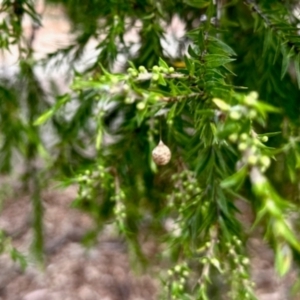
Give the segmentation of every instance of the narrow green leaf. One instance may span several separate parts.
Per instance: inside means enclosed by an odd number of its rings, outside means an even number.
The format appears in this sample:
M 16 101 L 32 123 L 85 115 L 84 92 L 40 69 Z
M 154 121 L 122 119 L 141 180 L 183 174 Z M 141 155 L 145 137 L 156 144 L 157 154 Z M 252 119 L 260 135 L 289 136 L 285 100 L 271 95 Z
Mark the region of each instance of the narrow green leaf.
M 210 2 L 210 0 L 185 0 L 184 2 L 190 6 L 197 8 L 204 8 L 208 6 L 209 6 Z
M 261 19 L 257 14 L 253 14 L 254 20 L 254 26 L 253 31 L 256 32 L 257 32 L 262 23 Z
M 263 58 L 266 54 L 271 45 L 272 39 L 272 33 L 271 29 L 267 28 L 269 29 L 266 29 L 267 33 L 266 31 L 264 41 L 263 47 L 262 56 Z
M 218 105 L 218 109 L 219 108 L 223 111 L 229 111 L 230 109 L 230 105 L 229 105 L 224 101 L 220 99 L 216 98 L 215 97 L 212 101 L 216 104 L 217 107 Z
M 161 73 L 157 74 L 159 75 L 158 83 L 163 86 L 166 86 L 167 84 L 162 74 Z
M 103 74 L 108 75 L 110 75 L 110 73 L 105 69 L 101 63 L 99 63 L 99 65 L 103 73 Z M 131 63 L 130 61 L 129 64 Z
M 130 66 L 131 67 L 135 70 L 136 70 L 136 68 L 133 62 L 132 61 L 128 61 L 128 63 Z
M 197 174 L 201 174 L 205 169 L 207 166 L 211 158 L 211 149 L 209 148 L 207 148 L 202 151 L 201 152 L 199 159 L 197 163 L 196 172 Z
M 159 63 L 158 61 L 159 66 L 167 69 L 169 68 L 168 64 L 161 58 L 159 58 Z
M 280 276 L 285 276 L 290 269 L 292 264 L 293 256 L 292 258 L 292 253 L 290 247 L 286 244 L 282 245 L 277 245 L 275 253 L 275 267 Z
M 175 115 L 175 112 L 177 107 L 177 103 L 175 103 L 171 108 L 168 113 L 167 117 L 167 121 L 169 121 L 173 119 Z
M 271 137 L 276 136 L 282 134 L 282 132 L 280 131 L 276 132 L 275 132 L 260 134 L 258 134 L 259 137 L 268 136 L 266 137 Z
M 300 167 L 300 152 L 299 154 L 296 150 L 295 152 L 296 162 L 296 169 L 299 169 Z
M 217 194 L 217 202 L 219 207 L 226 217 L 230 217 L 230 215 L 228 207 L 228 199 L 226 199 L 225 195 L 224 195 L 222 190 L 219 187 Z
M 210 68 L 213 68 L 217 67 L 222 66 L 230 62 L 236 60 L 227 56 L 216 54 L 208 54 L 205 56 L 206 66 Z
M 189 53 L 191 57 L 198 59 L 199 58 L 199 54 L 198 56 L 197 54 L 193 48 L 189 45 L 188 48 L 188 53 Z
M 220 261 L 215 258 L 212 258 L 210 261 L 213 266 L 222 274 L 223 273 L 223 269 L 222 271 Z
M 300 53 L 298 53 L 297 57 L 294 62 L 296 75 L 297 79 L 298 87 L 300 90 Z
M 96 138 L 96 149 L 99 150 L 100 150 L 101 145 L 102 141 L 103 133 L 102 128 L 99 128 L 98 131 Z
M 269 112 L 270 113 L 280 113 L 280 109 L 269 104 L 265 103 L 261 101 L 256 101 L 254 105 L 257 110 L 264 115 Z
M 243 183 L 247 175 L 247 167 L 245 166 L 232 175 L 223 180 L 220 185 L 223 188 L 235 188 L 235 190 L 239 189 L 239 188 Z
M 38 126 L 43 124 L 49 119 L 53 116 L 54 112 L 54 109 L 52 108 L 46 112 L 37 119 L 35 121 L 33 124 L 34 126 Z
M 293 55 L 293 48 L 291 48 L 288 54 L 284 45 L 282 45 L 281 49 L 283 58 L 282 63 L 281 78 L 282 80 L 286 73 L 290 63 L 290 59 Z
M 215 37 L 209 36 L 208 39 L 211 43 L 213 45 L 221 49 L 226 53 L 229 55 L 231 55 L 235 56 L 236 54 L 234 50 L 229 46 L 221 40 Z
M 276 49 L 273 61 L 273 66 L 275 64 L 279 56 L 280 43 L 277 43 Z
M 292 231 L 284 220 L 278 220 L 275 224 L 274 228 L 274 232 L 279 236 L 284 238 L 290 245 L 299 251 L 300 251 L 300 243 L 298 239 Z
M 188 57 L 185 55 L 184 58 L 185 65 L 188 71 L 191 72 L 190 70 L 191 68 L 191 63 Z
M 38 126 L 43 124 L 50 118 L 65 104 L 70 100 L 70 95 L 68 94 L 64 94 L 66 95 L 59 96 L 56 103 L 55 103 L 53 107 L 40 116 L 33 124 L 34 126 Z
M 257 226 L 260 222 L 266 215 L 267 214 L 267 210 L 265 206 L 263 206 L 258 212 L 256 215 L 256 218 L 254 222 L 251 227 L 250 231 L 253 231 L 256 226 L 257 228 Z
M 237 74 L 236 74 L 226 66 L 224 65 L 225 66 L 221 66 L 232 75 L 235 76 L 237 76 Z M 245 87 L 245 89 L 246 89 L 246 88 Z

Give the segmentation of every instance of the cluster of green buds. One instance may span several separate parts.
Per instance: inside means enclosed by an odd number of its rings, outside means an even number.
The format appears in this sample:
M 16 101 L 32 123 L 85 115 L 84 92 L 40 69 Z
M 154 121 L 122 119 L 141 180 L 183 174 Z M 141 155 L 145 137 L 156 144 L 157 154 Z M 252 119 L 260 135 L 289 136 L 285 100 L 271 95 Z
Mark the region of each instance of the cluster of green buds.
M 75 179 L 79 185 L 77 201 L 84 200 L 91 200 L 93 196 L 95 181 L 99 175 L 99 173 L 96 174 L 96 173 L 91 170 L 86 170 Z
M 167 196 L 167 204 L 170 209 L 173 209 L 174 207 L 178 208 L 179 216 L 178 215 L 180 225 L 180 219 L 184 219 L 184 215 L 189 208 L 193 206 L 197 206 L 202 199 L 202 195 L 201 190 L 193 172 L 189 170 L 185 170 L 181 172 L 172 175 L 171 179 L 173 183 L 174 187 L 173 192 Z M 184 224 L 181 225 L 184 226 Z
M 159 65 L 154 65 L 151 70 L 148 71 L 144 66 L 140 66 L 137 68 L 132 64 L 131 63 L 131 67 L 127 69 L 127 72 L 130 78 L 138 78 L 142 80 L 150 80 L 153 82 L 158 82 L 159 84 L 166 85 L 164 78 L 169 76 L 175 72 L 175 71 L 174 67 L 170 66 L 164 61 L 161 59 L 159 59 Z
M 84 199 L 91 200 L 97 191 L 96 187 L 100 187 L 101 189 L 105 189 L 110 188 L 113 183 L 113 178 L 111 174 L 107 171 L 103 165 L 99 164 L 96 168 L 92 169 L 88 169 L 83 172 L 77 176 L 74 180 L 79 186 L 78 195 L 79 199 Z
M 211 282 L 211 269 L 213 268 L 217 269 L 220 274 L 224 274 L 223 267 L 223 263 L 217 258 L 221 255 L 218 255 L 219 247 L 218 233 L 217 228 L 213 226 L 210 229 L 208 238 L 210 239 L 202 244 L 203 245 L 197 249 L 197 255 L 200 255 L 199 260 L 201 267 L 201 272 L 199 277 L 197 281 L 198 285 L 198 292 L 201 297 L 200 299 L 208 299 L 208 287 Z
M 206 241 L 203 246 L 198 249 L 197 252 L 198 254 L 202 254 L 201 259 L 200 257 L 200 262 L 204 267 L 208 264 L 215 266 L 220 272 L 221 274 L 222 272 L 220 262 L 216 260 L 216 259 L 214 256 L 214 249 L 216 245 L 216 240 L 211 240 L 213 241 Z
M 213 101 L 218 108 L 220 113 L 224 116 L 225 121 L 221 128 L 226 135 L 228 139 L 231 143 L 236 143 L 238 150 L 242 153 L 242 158 L 240 162 L 242 166 L 247 165 L 251 167 L 256 166 L 263 173 L 267 170 L 271 163 L 270 154 L 271 153 L 270 148 L 265 145 L 268 140 L 268 135 L 259 135 L 252 130 L 252 123 L 255 121 L 263 125 L 265 121 L 267 113 L 279 113 L 278 109 L 268 104 L 258 100 L 258 92 L 251 92 L 246 95 L 240 95 L 238 94 L 233 97 L 233 104 L 230 104 L 223 100 L 218 98 L 214 98 Z
M 250 92 L 250 93 L 242 98 L 242 105 L 237 105 L 233 107 L 232 108 L 229 114 L 230 119 L 239 120 L 243 115 L 243 117 L 247 117 L 251 119 L 253 119 L 257 117 L 257 109 L 258 93 L 256 92 Z
M 258 112 L 262 112 L 264 105 L 258 102 L 258 96 L 257 92 L 250 92 L 249 94 L 244 96 L 239 99 L 239 103 L 235 105 L 232 106 L 225 102 L 225 101 L 218 98 L 214 98 L 213 101 L 218 107 L 222 112 L 227 113 L 229 118 L 232 120 L 240 120 L 241 118 L 252 119 L 256 118 L 258 116 Z
M 186 215 L 189 214 L 190 210 L 196 208 L 199 204 L 202 199 L 202 194 L 196 179 L 193 172 L 189 170 L 183 170 L 182 172 L 178 173 L 172 175 L 171 180 L 173 184 L 173 190 L 171 194 L 167 195 L 167 207 L 170 211 L 171 216 L 174 213 L 173 217 L 167 220 L 165 226 L 170 235 L 174 239 L 181 239 L 183 233 L 186 229 Z M 207 206 L 201 205 L 201 209 L 207 209 Z
M 267 113 L 278 113 L 280 112 L 277 108 L 270 105 L 259 100 L 258 99 L 258 93 L 253 91 L 246 95 L 234 94 L 234 104 L 230 104 L 223 100 L 218 98 L 214 98 L 213 101 L 222 113 L 228 116 L 229 120 L 235 121 L 242 120 L 255 120 L 259 122 L 263 122 L 267 115 Z
M 268 148 L 264 143 L 268 141 L 268 136 L 264 135 L 258 135 L 254 132 L 250 133 L 243 132 L 239 134 L 237 133 L 232 133 L 228 138 L 230 142 L 237 143 L 237 148 L 243 154 L 242 163 L 244 165 L 246 164 L 250 166 L 258 166 L 261 172 L 265 172 L 270 165 L 271 164 L 271 160 L 269 156 L 264 154 L 264 153 Z
M 254 119 L 259 117 L 259 115 L 265 117 L 267 112 L 273 112 L 277 113 L 280 111 L 278 109 L 269 105 L 258 100 L 259 96 L 257 92 L 253 91 L 246 95 L 241 98 L 241 102 L 244 107 L 246 107 L 246 111 L 250 119 Z
M 155 81 L 159 81 L 160 77 L 164 77 L 166 75 L 171 74 L 175 72 L 175 69 L 172 67 L 164 66 L 160 66 L 154 65 L 152 68 L 152 81 L 157 82 Z
M 174 189 L 171 195 L 168 196 L 168 206 L 170 207 L 174 207 L 174 205 L 179 204 L 182 212 L 182 209 L 183 211 L 185 206 L 187 202 L 187 201 L 191 201 L 193 202 L 191 203 L 196 205 L 198 203 L 196 198 L 198 198 L 196 196 L 200 195 L 201 191 L 201 190 L 195 177 L 193 172 L 189 170 L 183 170 L 182 172 L 175 174 L 172 175 L 171 179 L 174 185 Z
M 94 99 L 100 102 L 101 99 L 108 97 L 112 99 L 114 96 L 117 101 L 120 99 L 124 99 L 125 104 L 132 104 L 136 102 L 136 107 L 141 113 L 140 119 L 144 119 L 144 114 L 149 104 L 157 104 L 158 100 L 163 99 L 165 103 L 167 97 L 163 97 L 159 92 L 150 91 L 147 86 L 140 87 L 138 83 L 147 82 L 149 86 L 158 84 L 164 86 L 168 85 L 168 78 L 183 78 L 185 75 L 181 73 L 176 73 L 174 67 L 170 66 L 160 58 L 157 65 L 153 66 L 151 70 L 147 70 L 145 66 L 136 67 L 132 62 L 128 62 L 130 66 L 127 70 L 127 74 L 122 74 L 110 73 L 101 66 L 101 72 L 89 78 L 84 78 L 80 76 L 75 76 L 72 86 L 71 86 L 73 90 L 80 92 L 87 89 L 93 88 L 94 92 Z
M 144 96 L 142 100 L 138 101 L 137 102 L 136 106 L 137 110 L 141 111 L 145 111 L 145 110 L 149 104 L 153 104 L 157 103 L 158 100 L 159 102 L 160 96 L 155 92 L 149 92 L 149 93 L 142 95 Z M 134 100 L 131 99 L 131 104 Z M 125 103 L 129 104 L 128 102 Z M 125 100 L 126 102 L 126 99 Z
M 138 75 L 144 74 L 148 74 L 152 77 L 149 77 L 154 81 L 158 81 L 159 79 L 159 75 L 163 75 L 162 76 L 171 74 L 175 72 L 175 69 L 172 67 L 166 66 L 168 65 L 160 66 L 155 65 L 151 68 L 153 69 L 149 72 L 148 71 L 144 66 L 140 66 L 137 68 L 136 68 L 133 66 L 128 68 L 127 71 L 128 75 L 133 78 L 136 78 L 140 76 Z
M 83 78 L 79 76 L 75 76 L 72 86 L 72 89 L 79 92 L 83 90 L 93 88 L 95 91 L 94 99 L 101 102 L 100 100 L 106 97 L 112 97 L 116 96 L 115 100 L 124 99 L 125 104 L 131 104 L 136 103 L 137 110 L 142 111 L 141 114 L 145 113 L 148 104 L 156 104 L 160 98 L 164 98 L 160 93 L 152 91 L 145 87 L 141 88 L 139 87 L 139 83 L 146 82 L 151 86 L 157 84 L 165 86 L 167 85 L 167 78 L 181 78 L 185 76 L 180 73 L 175 73 L 174 67 L 170 66 L 164 61 L 160 59 L 157 66 L 156 64 L 151 70 L 147 70 L 145 66 L 136 67 L 133 63 L 129 62 L 130 66 L 127 70 L 127 74 L 118 74 L 110 73 L 101 66 L 101 72 L 89 78 Z
M 168 279 L 165 287 L 168 291 L 170 296 L 171 296 L 171 299 L 183 299 L 183 298 L 185 294 L 185 290 L 190 272 L 190 270 L 186 263 L 182 263 L 184 264 L 178 264 L 172 268 L 168 270 Z
M 253 289 L 255 284 L 249 276 L 249 268 L 250 262 L 249 258 L 241 253 L 243 247 L 242 242 L 237 236 L 233 236 L 231 241 L 226 243 L 225 246 L 226 246 L 229 259 L 228 262 L 228 268 L 225 269 L 225 273 L 229 273 L 227 277 L 231 288 L 229 294 L 229 298 L 234 300 L 245 299 L 257 299 L 254 293 Z
M 111 197 L 111 201 L 113 201 L 115 202 L 114 209 L 114 213 L 116 221 L 116 223 L 118 227 L 121 232 L 124 231 L 125 227 L 126 211 L 126 207 L 124 203 L 125 197 L 126 199 L 124 191 L 118 188 L 116 188 L 116 192 L 114 196 Z
M 109 172 L 101 163 L 95 169 L 91 170 L 86 170 L 75 178 L 75 182 L 79 184 L 78 195 L 76 199 L 73 204 L 73 206 L 79 205 L 82 201 L 86 201 L 95 202 L 97 197 L 105 195 L 109 197 L 108 199 L 114 203 L 114 207 L 113 212 L 115 216 L 116 224 L 119 230 L 123 231 L 126 217 L 126 207 L 124 201 L 126 197 L 124 191 L 120 188 L 120 184 L 118 180 L 117 175 L 113 172 Z
M 134 89 L 131 88 L 132 84 L 132 79 L 139 81 L 147 80 L 156 81 L 161 77 L 161 80 L 163 80 L 163 74 L 162 68 L 165 71 L 166 68 L 155 66 L 153 67 L 152 72 L 148 72 L 148 71 L 144 66 L 140 66 L 136 69 L 133 65 L 129 68 L 127 70 L 129 77 L 126 81 L 123 86 L 123 92 L 126 94 L 125 101 L 126 104 L 132 104 L 138 99 L 136 106 L 137 110 L 144 111 L 148 104 L 153 104 L 157 102 L 160 98 L 156 92 L 150 92 L 144 93 L 142 98 L 137 96 L 133 91 Z M 167 69 L 167 73 L 169 74 L 175 70 L 172 67 Z
M 145 67 L 141 66 L 141 68 L 139 68 L 143 71 L 141 72 L 140 70 L 133 67 L 129 67 L 127 70 L 128 75 L 132 78 L 137 78 L 139 75 L 139 73 L 146 73 L 147 71 Z
M 125 194 L 120 188 L 118 183 L 116 183 L 117 180 L 112 172 L 109 172 L 105 166 L 100 164 L 95 168 L 86 170 L 82 173 L 77 176 L 74 181 L 79 185 L 78 194 L 76 201 L 77 202 L 84 200 L 94 201 L 97 196 L 101 195 L 101 191 L 106 191 L 109 196 L 110 201 L 115 202 L 114 212 L 116 216 L 117 221 L 122 220 L 126 217 L 125 211 L 125 207 L 123 203 L 125 198 Z

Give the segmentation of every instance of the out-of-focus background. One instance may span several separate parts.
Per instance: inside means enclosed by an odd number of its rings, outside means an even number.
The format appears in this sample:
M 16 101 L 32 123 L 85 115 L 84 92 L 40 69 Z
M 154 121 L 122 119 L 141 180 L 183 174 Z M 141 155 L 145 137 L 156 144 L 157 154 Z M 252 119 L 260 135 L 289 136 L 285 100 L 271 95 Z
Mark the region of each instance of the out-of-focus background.
M 109 226 L 105 227 L 99 237 L 96 244 L 88 248 L 82 245 L 81 241 L 87 231 L 94 227 L 92 218 L 86 214 L 69 207 L 76 196 L 77 189 L 75 185 L 65 189 L 58 189 L 55 185 L 42 193 L 44 209 L 45 247 L 45 266 L 37 265 L 34 259 L 30 254 L 30 247 L 32 242 L 31 211 L 31 204 L 30 195 L 25 193 L 16 179 L 16 175 L 1 176 L 0 213 L 0 227 L 10 239 L 11 244 L 27 256 L 29 263 L 25 271 L 5 253 L 0 256 L 0 300 L 92 300 L 96 299 L 109 300 L 157 300 L 161 287 L 159 278 L 153 278 L 150 265 L 148 269 L 142 269 L 131 259 L 126 243 L 115 235 Z M 61 47 L 66 47 L 71 44 L 74 37 L 71 31 L 71 26 L 63 7 L 59 5 L 47 5 L 42 1 L 36 1 L 37 10 L 41 15 L 42 26 L 35 25 L 29 18 L 24 18 L 22 24 L 29 40 L 34 30 L 33 48 L 35 57 L 41 59 Z M 248 248 L 251 255 L 251 266 L 253 279 L 256 284 L 255 289 L 260 300 L 282 300 L 287 299 L 288 290 L 296 275 L 292 272 L 282 280 L 275 273 L 273 267 L 273 253 L 263 241 L 259 230 L 249 240 Z M 36 66 L 34 70 L 38 79 L 45 90 L 51 102 L 51 97 L 68 91 L 71 80 L 74 73 L 70 72 L 68 62 L 63 60 L 58 63 L 60 57 L 55 57 L 47 66 Z M 0 54 L 0 71 L 1 77 L 12 78 L 17 71 L 18 49 L 16 45 L 11 50 Z M 171 53 L 177 46 L 174 37 L 181 38 L 184 33 L 183 26 L 175 16 L 173 24 L 169 29 L 169 49 Z M 92 62 L 95 52 L 96 40 L 90 42 L 76 68 L 81 69 Z M 143 251 L 150 260 L 161 250 L 154 240 L 141 241 Z M 250 209 L 244 203 L 240 203 L 240 208 L 245 224 L 253 219 Z M 126 37 L 130 43 L 138 42 L 134 29 Z M 25 167 L 20 163 L 16 170 L 21 170 Z M 51 143 L 51 133 L 45 137 Z M 125 60 L 120 56 L 120 64 Z M 16 165 L 20 162 L 16 156 Z M 118 70 L 118 64 L 114 67 Z

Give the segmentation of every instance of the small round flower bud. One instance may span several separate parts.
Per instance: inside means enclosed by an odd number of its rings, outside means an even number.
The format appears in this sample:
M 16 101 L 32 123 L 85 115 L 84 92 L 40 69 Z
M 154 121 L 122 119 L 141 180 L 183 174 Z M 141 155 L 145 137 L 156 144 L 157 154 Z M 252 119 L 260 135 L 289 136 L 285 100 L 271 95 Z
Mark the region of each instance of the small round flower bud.
M 147 71 L 145 67 L 143 66 L 139 66 L 138 70 L 139 68 L 139 72 L 144 73 L 148 72 Z
M 130 68 L 127 69 L 127 72 L 130 73 L 133 71 L 134 71 L 134 69 L 130 67 Z
M 230 118 L 234 120 L 239 120 L 241 117 L 241 113 L 237 111 L 231 111 L 229 115 Z
M 238 137 L 239 136 L 235 133 L 233 133 L 229 135 L 228 139 L 232 142 L 233 142 L 233 143 L 237 141 Z
M 264 166 L 266 168 L 268 168 L 270 166 L 271 162 L 270 158 L 267 156 L 262 156 L 260 159 L 260 161 L 263 167 Z
M 181 266 L 180 265 L 176 265 L 174 269 L 176 273 L 177 271 L 179 273 L 181 270 Z
M 255 165 L 258 161 L 258 157 L 254 155 L 250 155 L 247 160 L 250 165 Z
M 248 114 L 248 115 L 250 119 L 254 119 L 257 115 L 257 112 L 253 109 L 251 109 Z
M 240 139 L 244 141 L 246 141 L 248 138 L 248 134 L 244 133 L 243 132 L 240 136 Z
M 152 67 L 152 71 L 155 72 L 159 72 L 159 67 L 156 65 Z
M 251 91 L 253 92 L 250 92 L 248 96 L 252 98 L 253 99 L 257 100 L 259 96 L 259 94 L 255 91 Z
M 133 98 L 126 97 L 124 101 L 126 105 L 127 104 L 131 104 L 135 101 L 134 100 Z
M 158 81 L 159 79 L 159 75 L 157 74 L 153 74 L 152 77 L 153 82 L 154 81 Z
M 245 257 L 242 259 L 242 264 L 247 265 L 249 265 L 250 261 L 249 258 Z
M 123 90 L 124 92 L 128 92 L 130 88 L 128 84 L 124 84 L 123 86 Z
M 247 148 L 248 147 L 246 143 L 242 142 L 240 144 L 239 142 L 238 149 L 241 151 L 245 151 Z
M 138 103 L 136 107 L 137 107 L 138 110 L 142 110 L 145 109 L 146 105 L 146 103 L 141 101 L 141 102 Z

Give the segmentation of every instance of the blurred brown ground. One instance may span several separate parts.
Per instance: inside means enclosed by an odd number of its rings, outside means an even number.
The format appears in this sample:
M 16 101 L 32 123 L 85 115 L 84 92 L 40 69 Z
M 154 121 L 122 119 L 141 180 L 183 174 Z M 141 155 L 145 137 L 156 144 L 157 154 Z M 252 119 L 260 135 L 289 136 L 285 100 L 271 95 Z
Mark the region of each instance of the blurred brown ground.
M 0 300 L 7 300 L 72 300 L 94 300 L 98 299 L 113 300 L 126 299 L 131 300 L 146 299 L 152 300 L 156 299 L 157 284 L 147 275 L 137 277 L 131 270 L 125 244 L 119 239 L 112 238 L 104 232 L 95 246 L 89 249 L 82 246 L 80 241 L 87 230 L 92 228 L 93 223 L 90 217 L 80 212 L 70 208 L 70 204 L 76 195 L 76 189 L 70 188 L 62 192 L 46 192 L 43 196 L 45 236 L 45 270 L 38 269 L 29 254 L 32 239 L 31 218 L 31 202 L 29 196 L 22 196 L 6 201 L 0 219 L 0 228 L 12 237 L 12 243 L 20 251 L 28 255 L 30 264 L 23 274 L 17 263 L 13 263 L 7 254 L 0 256 Z

